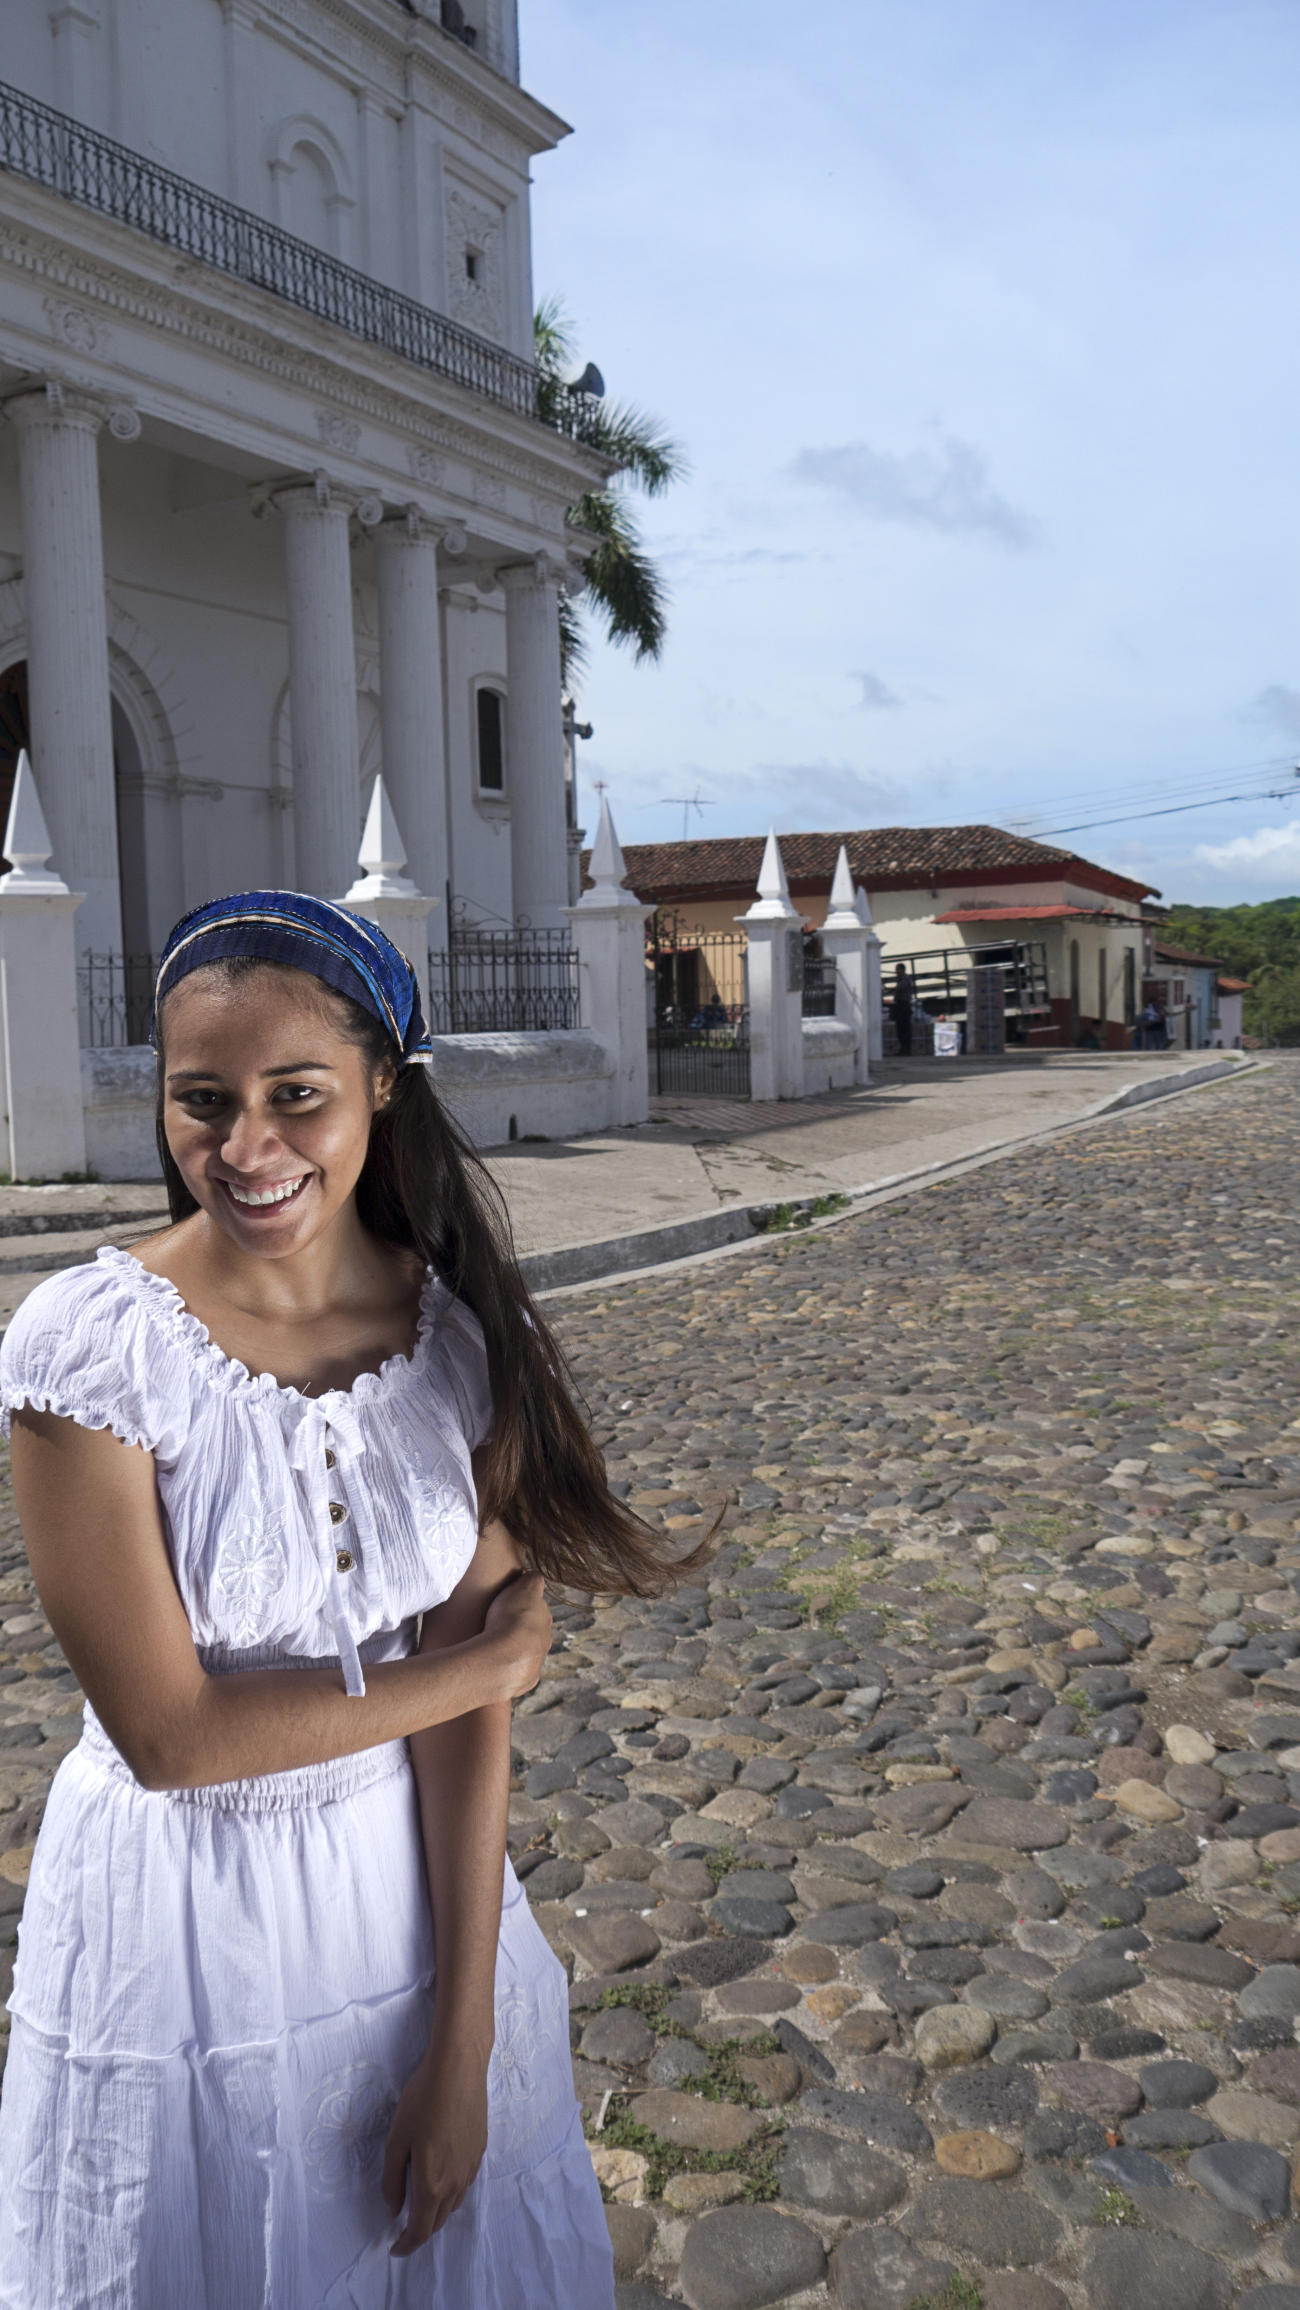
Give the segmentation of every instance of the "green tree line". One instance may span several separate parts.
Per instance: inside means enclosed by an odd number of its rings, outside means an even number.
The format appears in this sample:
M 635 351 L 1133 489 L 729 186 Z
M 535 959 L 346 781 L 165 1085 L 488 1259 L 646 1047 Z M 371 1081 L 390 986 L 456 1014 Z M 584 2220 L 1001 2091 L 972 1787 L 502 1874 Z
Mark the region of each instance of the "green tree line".
M 1244 1031 L 1267 1044 L 1300 1045 L 1300 896 L 1223 908 L 1174 904 L 1159 937 L 1172 944 L 1219 959 L 1226 974 L 1248 980 L 1250 989 L 1243 1006 Z

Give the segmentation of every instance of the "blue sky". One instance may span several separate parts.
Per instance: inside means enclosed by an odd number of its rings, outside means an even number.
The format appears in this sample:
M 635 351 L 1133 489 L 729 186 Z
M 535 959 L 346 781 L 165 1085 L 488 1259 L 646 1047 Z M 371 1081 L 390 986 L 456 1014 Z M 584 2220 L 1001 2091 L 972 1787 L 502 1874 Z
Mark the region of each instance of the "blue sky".
M 681 835 L 681 796 L 700 795 L 694 833 L 989 820 L 1061 840 L 1178 898 L 1226 903 L 1300 891 L 1300 356 L 1295 317 L 1300 11 L 1285 0 L 824 0 L 816 10 L 753 0 L 654 9 L 624 0 L 520 0 L 525 80 L 577 133 L 534 167 L 535 287 L 565 297 L 580 354 L 682 441 L 692 472 L 640 517 L 672 590 L 671 636 L 659 665 L 640 665 L 596 639 L 579 699 L 597 734 L 581 751 L 585 823 L 603 777 L 625 842 Z

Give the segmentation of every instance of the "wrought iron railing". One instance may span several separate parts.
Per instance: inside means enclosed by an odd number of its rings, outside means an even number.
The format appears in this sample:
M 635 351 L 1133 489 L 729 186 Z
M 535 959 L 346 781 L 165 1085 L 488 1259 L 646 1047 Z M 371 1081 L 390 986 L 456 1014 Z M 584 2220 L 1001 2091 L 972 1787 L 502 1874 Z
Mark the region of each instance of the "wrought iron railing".
M 593 421 L 584 395 L 561 393 L 540 398 L 536 367 L 328 254 L 10 86 L 0 83 L 0 168 L 50 188 L 77 203 L 263 290 L 551 429 L 579 439 L 588 437 Z
M 802 1016 L 807 1017 L 834 1017 L 836 1008 L 836 965 L 834 957 L 811 955 L 805 951 L 802 999 Z
M 430 1027 L 435 1034 L 566 1030 L 580 1024 L 578 957 L 567 932 L 514 931 L 468 934 L 455 939 L 450 949 L 430 950 L 428 959 L 431 1006 Z
M 101 953 L 83 950 L 77 969 L 80 1032 L 84 1048 L 100 1048 L 147 1044 L 157 963 L 153 955 L 125 955 L 119 952 Z

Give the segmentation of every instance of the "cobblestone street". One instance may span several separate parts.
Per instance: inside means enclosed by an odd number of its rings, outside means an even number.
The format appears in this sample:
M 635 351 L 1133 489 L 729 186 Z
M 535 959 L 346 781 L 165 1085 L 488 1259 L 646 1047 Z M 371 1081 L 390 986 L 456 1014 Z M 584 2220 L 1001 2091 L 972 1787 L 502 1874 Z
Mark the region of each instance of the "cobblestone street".
M 692 1583 L 658 1605 L 561 1597 L 544 1681 L 516 1710 L 510 1848 L 539 1924 L 570 1974 L 575 2079 L 614 2237 L 621 2309 L 757 2310 L 774 2303 L 858 2310 L 1300 2310 L 1300 2223 L 1291 2223 L 1291 2162 L 1300 2131 L 1300 1450 L 1295 1312 L 1300 1290 L 1300 1068 L 1284 1062 L 907 1196 L 706 1264 L 550 1302 L 618 1489 L 690 1545 L 724 1512 L 719 1550 Z M 0 1938 L 8 1961 L 45 1787 L 78 1730 L 79 1698 L 32 1595 L 10 1509 L 0 1540 Z

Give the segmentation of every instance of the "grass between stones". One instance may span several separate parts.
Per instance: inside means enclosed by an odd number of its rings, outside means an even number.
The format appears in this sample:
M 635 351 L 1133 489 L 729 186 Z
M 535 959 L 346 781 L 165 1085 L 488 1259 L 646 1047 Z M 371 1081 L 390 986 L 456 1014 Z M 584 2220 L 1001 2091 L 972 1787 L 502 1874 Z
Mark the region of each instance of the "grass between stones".
M 1111 2186 L 1105 2190 L 1094 2215 L 1095 2222 L 1102 2226 L 1136 2226 L 1140 2220 L 1138 2210 L 1130 2198 L 1118 2187 Z
M 728 2152 L 687 2149 L 664 2139 L 639 2122 L 626 2106 L 628 2096 L 614 2093 L 604 2126 L 597 2132 L 593 2117 L 583 2120 L 587 2139 L 598 2147 L 627 2149 L 647 2157 L 646 2192 L 651 2199 L 661 2198 L 667 2182 L 679 2173 L 725 2173 L 735 2176 L 746 2199 L 758 2203 L 778 2196 L 777 2164 L 783 2144 L 783 2125 L 779 2119 L 765 2126 L 744 2147 Z M 680 2079 L 676 2090 L 689 2091 L 706 2100 L 727 2101 L 752 2109 L 763 2107 L 761 2095 L 743 2080 L 737 2066 L 738 2055 L 761 2056 L 780 2051 L 779 2041 L 767 2031 L 745 2041 L 729 2040 L 720 2045 L 705 2043 L 695 2032 L 664 2014 L 669 1991 L 654 1985 L 637 1984 L 605 1991 L 600 2000 L 601 2008 L 628 2006 L 638 2011 L 660 2037 L 686 2038 L 708 2056 L 709 2067 L 705 2075 Z
M 609 2115 L 599 2136 L 589 2119 L 586 2125 L 587 2138 L 601 2147 L 628 2149 L 647 2158 L 646 2193 L 650 2199 L 661 2199 L 666 2183 L 678 2174 L 716 2172 L 735 2176 L 744 2197 L 754 2203 L 774 2199 L 779 2193 L 777 2164 L 784 2136 L 779 2125 L 761 2130 L 747 2145 L 734 2152 L 697 2151 L 685 2149 L 664 2140 L 624 2111 Z
M 978 2282 L 955 2272 L 938 2293 L 914 2299 L 909 2310 L 983 2310 L 984 2296 Z

